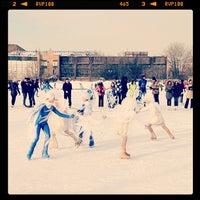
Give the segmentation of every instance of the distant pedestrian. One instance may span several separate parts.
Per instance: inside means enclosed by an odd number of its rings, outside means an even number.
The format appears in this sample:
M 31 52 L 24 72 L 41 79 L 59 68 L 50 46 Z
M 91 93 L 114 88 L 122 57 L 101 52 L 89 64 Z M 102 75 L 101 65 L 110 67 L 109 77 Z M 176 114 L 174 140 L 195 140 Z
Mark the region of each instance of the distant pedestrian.
M 110 87 L 106 89 L 106 93 L 107 101 L 108 108 L 113 109 L 114 108 L 116 104 L 116 100 L 114 94 L 114 84 L 115 83 L 111 82 Z
M 99 82 L 96 87 L 95 89 L 97 93 L 98 97 L 98 107 L 104 107 L 104 97 L 106 90 L 103 84 L 103 82 Z
M 147 82 L 145 74 L 144 73 L 138 83 L 139 89 L 142 93 L 143 98 L 144 97 L 147 91 L 147 87 L 146 89 L 147 85 Z
M 62 89 L 64 93 L 64 98 L 67 102 L 68 99 L 68 105 L 70 109 L 72 105 L 72 85 L 69 78 L 66 78 L 64 83 L 63 84 Z
M 128 85 L 127 81 L 127 77 L 125 76 L 124 75 L 121 79 L 121 86 L 122 90 L 121 95 L 122 93 L 121 99 L 122 97 L 121 101 L 123 101 L 123 99 L 125 99 L 127 95 L 128 89 L 127 83 Z
M 158 103 L 159 104 L 160 103 L 159 100 L 159 90 L 160 86 L 159 83 L 155 77 L 152 77 L 152 86 L 151 84 L 150 89 L 152 90 L 153 98 L 154 96 L 154 101 Z
M 35 79 L 37 80 L 34 80 L 33 85 L 34 83 L 34 94 L 38 97 L 39 97 L 38 92 L 39 94 L 39 90 L 37 89 L 40 89 L 39 83 L 39 79 Z
M 188 84 L 186 86 L 186 99 L 184 107 L 186 110 L 188 107 L 190 102 L 190 107 L 192 110 L 193 106 L 193 81 L 190 79 L 189 78 Z
M 183 104 L 183 99 L 185 91 L 185 89 L 184 80 L 182 79 L 180 84 L 181 88 L 181 93 L 179 97 L 180 103 Z
M 142 96 L 145 96 L 146 92 L 146 88 L 147 82 L 145 74 L 144 73 L 138 83 L 139 89 L 142 93 Z
M 135 98 L 136 94 L 135 96 L 136 92 L 137 87 L 138 89 L 136 82 L 136 80 L 132 80 L 129 84 L 129 88 L 127 89 L 129 89 L 129 93 L 131 98 Z
M 121 80 L 116 77 L 114 81 L 114 93 L 116 100 L 116 105 L 119 104 L 121 104 L 122 100 L 122 87 Z
M 21 89 L 23 96 L 23 104 L 26 108 L 27 107 L 26 103 L 28 92 L 29 83 L 28 82 L 28 78 L 24 78 L 21 82 Z
M 48 80 L 47 79 L 41 88 L 41 90 L 42 90 L 46 93 L 50 90 L 54 88 L 50 85 L 50 84 Z
M 36 102 L 35 101 L 35 94 L 34 81 L 31 79 L 29 79 L 28 82 L 28 88 L 27 86 L 28 90 L 28 94 L 29 102 L 29 106 L 27 107 L 32 108 L 30 107 L 35 106 Z
M 170 111 L 172 103 L 173 91 L 173 84 L 171 80 L 169 80 L 166 82 L 165 91 L 166 93 L 167 107 Z
M 182 92 L 182 87 L 180 83 L 179 83 L 177 79 L 175 82 L 174 80 L 173 87 L 173 91 L 174 105 L 174 109 L 177 110 L 179 105 L 179 98 Z
M 14 79 L 15 80 L 11 80 L 9 84 L 10 84 L 10 88 L 11 100 L 11 107 L 13 108 L 15 104 L 17 95 L 19 94 L 20 95 L 19 87 L 18 86 L 18 82 Z

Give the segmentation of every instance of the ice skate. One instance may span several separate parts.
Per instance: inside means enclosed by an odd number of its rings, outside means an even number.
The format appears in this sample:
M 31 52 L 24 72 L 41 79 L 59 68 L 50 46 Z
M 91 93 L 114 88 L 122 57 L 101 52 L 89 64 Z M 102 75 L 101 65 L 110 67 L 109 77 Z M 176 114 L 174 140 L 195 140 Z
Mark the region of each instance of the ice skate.
M 27 157 L 28 161 L 29 160 L 31 159 L 31 155 L 28 154 Z
M 83 131 L 79 134 L 79 138 L 83 138 L 83 135 L 84 131 Z
M 169 136 L 171 139 L 175 139 L 175 138 L 173 135 L 169 135 Z
M 130 154 L 126 153 L 128 152 L 123 152 L 122 154 L 121 152 L 120 158 L 123 159 L 130 159 Z
M 92 135 L 90 135 L 89 140 L 89 147 L 93 147 L 94 145 L 94 140 Z
M 130 154 L 126 152 L 124 153 L 128 156 L 130 156 Z
M 44 158 L 50 158 L 50 157 L 47 153 L 43 153 L 42 156 Z

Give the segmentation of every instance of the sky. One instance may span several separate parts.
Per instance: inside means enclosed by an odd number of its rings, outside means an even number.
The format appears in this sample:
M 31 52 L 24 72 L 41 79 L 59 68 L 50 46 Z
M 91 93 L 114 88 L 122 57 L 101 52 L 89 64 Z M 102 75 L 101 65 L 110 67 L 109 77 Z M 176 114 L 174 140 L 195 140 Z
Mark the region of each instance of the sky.
M 164 55 L 165 50 L 172 44 L 177 42 L 185 45 L 186 48 L 192 48 L 193 44 L 193 10 L 116 10 L 83 10 L 10 10 L 8 13 L 8 44 L 16 44 L 28 51 L 40 50 L 71 51 L 96 51 L 108 56 L 121 54 L 126 51 L 143 51 L 148 52 L 149 56 L 155 56 Z
M 152 126 L 157 135 L 157 140 L 151 141 L 150 134 L 144 125 L 149 118 L 149 113 L 144 111 L 137 113 L 131 122 L 128 131 L 127 152 L 131 154 L 130 160 L 120 159 L 120 150 L 121 140 L 120 136 L 113 133 L 113 130 L 116 125 L 109 113 L 114 111 L 109 111 L 107 107 L 107 100 L 104 96 L 104 108 L 99 108 L 96 93 L 95 94 L 91 123 L 99 124 L 95 128 L 93 134 L 95 144 L 93 148 L 88 147 L 88 135 L 84 134 L 83 141 L 78 149 L 74 146 L 74 142 L 71 138 L 64 135 L 62 131 L 56 131 L 56 136 L 58 143 L 58 149 L 53 149 L 49 148 L 50 159 L 46 160 L 41 157 L 41 154 L 44 141 L 44 134 L 42 131 L 31 160 L 25 158 L 35 135 L 34 130 L 29 128 L 27 121 L 34 108 L 25 108 L 22 104 L 22 95 L 18 95 L 13 109 L 10 105 L 12 98 L 8 90 L 8 183 L 8 194 L 12 195 L 25 194 L 74 194 L 110 194 L 155 195 L 159 194 L 164 195 L 168 194 L 183 198 L 182 194 L 190 198 L 194 191 L 193 174 L 193 109 L 184 109 L 184 104 L 180 103 L 177 110 L 174 111 L 173 100 L 171 110 L 167 109 L 166 99 L 164 89 L 159 94 L 160 104 L 160 108 L 166 124 L 175 137 L 175 140 L 170 139 L 161 127 Z M 72 108 L 67 111 L 77 115 L 76 108 L 81 108 L 82 102 L 80 97 L 84 93 L 80 88 L 80 81 L 72 81 L 72 87 L 77 90 L 72 90 Z M 56 98 L 62 100 L 63 96 L 63 92 L 61 89 L 63 82 L 58 81 L 56 85 L 56 89 L 52 91 L 56 94 Z M 44 100 L 45 94 L 39 90 L 39 97 L 35 97 L 37 107 Z M 87 88 L 92 84 L 89 82 L 82 82 L 83 88 Z M 111 82 L 103 82 L 106 88 Z M 103 115 L 109 116 L 105 120 L 101 119 Z M 151 91 L 147 89 L 147 95 L 152 95 Z M 52 131 L 53 126 L 49 125 Z M 185 93 L 184 94 L 184 103 L 185 101 Z

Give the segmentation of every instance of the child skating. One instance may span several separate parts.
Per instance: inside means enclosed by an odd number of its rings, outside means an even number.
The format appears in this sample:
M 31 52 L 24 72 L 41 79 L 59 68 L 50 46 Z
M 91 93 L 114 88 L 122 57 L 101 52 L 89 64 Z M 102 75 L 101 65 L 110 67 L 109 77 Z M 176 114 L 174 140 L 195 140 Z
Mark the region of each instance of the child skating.
M 175 139 L 175 137 L 174 136 L 166 125 L 164 119 L 160 110 L 159 104 L 158 103 L 153 101 L 151 97 L 147 96 L 144 98 L 145 104 L 146 102 L 146 107 L 144 107 L 139 111 L 138 112 L 144 111 L 148 110 L 149 111 L 151 116 L 150 117 L 148 121 L 145 125 L 145 126 L 149 131 L 151 134 L 151 138 L 152 140 L 156 140 L 157 138 L 156 134 L 153 129 L 152 126 L 153 126 L 157 125 L 162 127 L 171 139 Z
M 88 134 L 89 143 L 88 141 L 89 148 L 94 146 L 93 128 L 94 119 L 92 117 L 92 102 L 90 98 L 90 96 L 87 91 L 86 93 L 83 94 L 82 99 L 83 102 L 81 108 L 76 111 L 80 114 L 80 116 L 78 124 L 80 125 L 81 129 L 80 128 L 79 138 L 83 139 L 83 136 L 87 134 Z
M 45 134 L 45 139 L 42 152 L 42 157 L 45 158 L 49 158 L 48 150 L 50 138 L 51 135 L 49 126 L 48 122 L 48 118 L 49 118 L 51 112 L 53 112 L 57 115 L 64 118 L 73 118 L 76 116 L 73 114 L 70 115 L 59 112 L 53 104 L 55 100 L 55 96 L 54 93 L 48 93 L 47 95 L 46 102 L 41 104 L 34 112 L 31 116 L 31 121 L 32 119 L 35 126 L 36 135 L 35 138 L 31 144 L 30 148 L 27 154 L 27 158 L 30 160 L 31 158 L 37 143 L 39 139 L 41 130 L 43 130 Z M 36 116 L 36 120 L 35 118 Z

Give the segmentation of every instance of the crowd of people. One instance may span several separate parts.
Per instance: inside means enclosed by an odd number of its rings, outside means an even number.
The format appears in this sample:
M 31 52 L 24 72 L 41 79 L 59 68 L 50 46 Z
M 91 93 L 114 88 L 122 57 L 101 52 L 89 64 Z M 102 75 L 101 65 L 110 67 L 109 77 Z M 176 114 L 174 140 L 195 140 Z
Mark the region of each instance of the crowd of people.
M 82 103 L 80 100 L 80 107 L 72 115 L 68 112 L 72 107 L 72 93 L 73 89 L 72 84 L 69 78 L 66 78 L 62 86 L 63 97 L 60 97 L 51 91 L 53 88 L 48 81 L 40 85 L 38 79 L 34 80 L 27 78 L 21 81 L 21 87 L 19 90 L 19 83 L 15 80 L 9 81 L 8 86 L 11 96 L 11 107 L 13 108 L 15 104 L 17 95 L 23 95 L 23 106 L 30 108 L 35 106 L 31 118 L 35 128 L 35 133 L 36 135 L 31 145 L 27 155 L 27 159 L 31 159 L 35 147 L 39 139 L 41 129 L 45 134 L 44 147 L 42 153 L 42 157 L 49 158 L 48 149 L 49 144 L 52 140 L 53 142 L 52 148 L 58 148 L 56 133 L 60 129 L 73 139 L 76 147 L 79 147 L 84 139 L 87 138 L 89 147 L 94 147 L 95 145 L 94 129 L 95 125 L 93 114 L 93 109 L 94 103 L 97 103 L 97 107 L 105 107 L 104 98 L 106 95 L 107 105 L 109 112 L 102 114 L 102 121 L 108 119 L 116 120 L 113 132 L 121 136 L 121 147 L 120 158 L 125 159 L 130 159 L 131 155 L 127 151 L 128 128 L 133 119 L 141 112 L 148 110 L 152 115 L 148 122 L 144 124 L 151 134 L 151 139 L 156 141 L 157 137 L 152 127 L 152 126 L 159 125 L 164 129 L 171 139 L 175 139 L 175 137 L 165 123 L 165 121 L 159 106 L 160 105 L 159 94 L 163 90 L 163 86 L 154 76 L 149 87 L 151 91 L 152 95 L 147 94 L 147 81 L 144 74 L 142 75 L 140 81 L 132 80 L 129 83 L 126 76 L 120 79 L 117 77 L 111 82 L 108 88 L 105 87 L 103 81 L 100 81 L 86 90 L 82 96 Z M 172 106 L 172 99 L 174 99 L 174 110 L 178 109 L 179 103 L 183 104 L 185 109 L 193 108 L 193 84 L 192 79 L 189 79 L 187 83 L 177 80 L 166 80 L 164 89 L 166 98 L 166 107 L 170 110 Z M 39 97 L 39 90 L 46 92 L 46 101 L 36 106 L 35 96 Z M 62 119 L 62 123 L 60 123 L 60 117 L 67 119 Z M 185 102 L 183 102 L 183 97 L 185 94 Z M 95 102 L 95 95 L 98 97 Z M 64 100 L 61 106 L 61 99 Z M 27 96 L 29 101 L 27 106 Z M 100 108 L 98 112 L 102 112 Z

